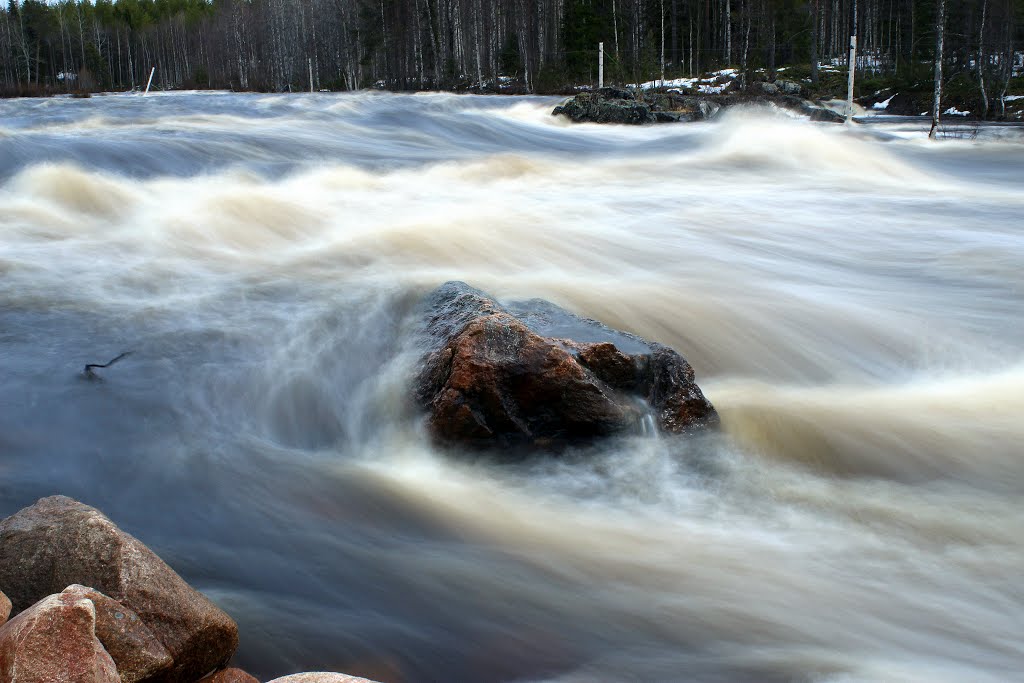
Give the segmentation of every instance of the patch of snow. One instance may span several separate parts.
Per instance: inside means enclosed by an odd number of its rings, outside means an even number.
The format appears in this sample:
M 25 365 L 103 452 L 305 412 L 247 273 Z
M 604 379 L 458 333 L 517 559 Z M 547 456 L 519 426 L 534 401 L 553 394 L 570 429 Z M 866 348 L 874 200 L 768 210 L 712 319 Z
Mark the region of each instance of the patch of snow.
M 958 110 L 954 105 L 942 113 L 946 115 L 961 116 L 965 116 L 970 114 L 970 111 L 962 111 Z
M 670 80 L 657 80 L 645 82 L 641 84 L 641 89 L 650 89 L 662 86 L 670 88 L 690 88 L 701 79 L 695 78 L 679 78 Z
M 1004 102 L 1016 101 L 1017 100 L 1024 99 L 1024 95 L 1009 95 L 1002 98 Z
M 734 78 L 738 75 L 738 71 L 735 69 L 724 69 L 712 73 L 712 75 L 717 76 L 726 76 Z
M 898 93 L 894 93 L 891 97 L 883 101 L 874 103 L 872 106 L 872 109 L 877 110 L 886 110 L 889 105 L 891 101 Z
M 728 84 L 719 85 L 709 82 L 705 82 L 698 78 L 679 78 L 665 81 L 658 80 L 645 82 L 640 85 L 641 89 L 647 90 L 663 86 L 679 93 L 682 89 L 698 90 L 696 91 L 702 94 L 721 94 L 728 86 Z

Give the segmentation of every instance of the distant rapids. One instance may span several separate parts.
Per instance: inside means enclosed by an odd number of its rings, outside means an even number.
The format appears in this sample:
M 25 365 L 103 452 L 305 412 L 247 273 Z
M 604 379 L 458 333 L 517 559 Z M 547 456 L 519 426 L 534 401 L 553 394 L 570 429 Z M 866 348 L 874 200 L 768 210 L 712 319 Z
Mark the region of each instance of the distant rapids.
M 977 141 L 928 142 L 914 125 L 824 126 L 765 108 L 731 112 L 715 122 L 632 128 L 569 123 L 548 115 L 558 99 L 445 95 L 182 93 L 0 101 L 0 517 L 56 492 L 95 506 L 152 548 L 237 620 L 242 634 L 237 664 L 263 679 L 300 670 L 336 670 L 388 682 L 1006 682 L 1024 672 L 1024 497 L 1024 142 L 1017 128 L 984 132 Z M 681 351 L 723 419 L 723 433 L 683 442 L 651 436 L 617 439 L 593 453 L 516 465 L 477 464 L 430 447 L 407 390 L 419 356 L 410 335 L 419 296 L 453 278 L 508 299 L 539 297 Z M 132 350 L 97 383 L 81 378 L 83 364 L 103 362 Z

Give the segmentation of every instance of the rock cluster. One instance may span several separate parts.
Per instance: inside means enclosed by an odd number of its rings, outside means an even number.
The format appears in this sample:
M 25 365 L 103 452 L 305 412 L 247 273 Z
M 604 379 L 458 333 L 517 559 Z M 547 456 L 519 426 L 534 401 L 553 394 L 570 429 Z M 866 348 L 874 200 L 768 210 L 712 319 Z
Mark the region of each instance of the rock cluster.
M 254 683 L 256 679 L 237 669 L 224 669 L 238 645 L 238 628 L 231 618 L 193 588 L 141 542 L 120 529 L 98 510 L 63 496 L 45 498 L 0 522 L 0 629 L 0 683 L 197 683 Z M 354 682 L 359 680 L 341 676 L 338 681 Z
M 566 116 L 574 122 L 641 124 L 664 122 L 705 120 L 714 116 L 719 107 L 715 102 L 699 97 L 683 95 L 676 92 L 646 93 L 641 91 L 608 87 L 596 91 L 580 93 L 555 109 L 552 114 Z
M 696 384 L 691 366 L 674 350 L 576 316 L 549 302 L 538 300 L 502 305 L 486 294 L 460 282 L 447 282 L 425 298 L 423 334 L 427 349 L 417 384 L 417 400 L 426 413 L 429 432 L 441 443 L 473 449 L 501 449 L 511 456 L 539 449 L 550 451 L 612 435 L 634 433 L 653 427 L 668 433 L 688 433 L 718 424 L 718 415 Z
M 835 112 L 801 97 L 802 88 L 797 82 L 777 81 L 773 83 L 756 83 L 747 92 L 733 91 L 717 94 L 689 94 L 674 90 L 659 90 L 643 91 L 634 89 L 606 88 L 578 94 L 553 110 L 552 115 L 563 115 L 575 122 L 634 124 L 701 121 L 713 118 L 724 108 L 744 104 L 771 104 L 808 116 L 812 121 L 841 123 L 845 119 Z

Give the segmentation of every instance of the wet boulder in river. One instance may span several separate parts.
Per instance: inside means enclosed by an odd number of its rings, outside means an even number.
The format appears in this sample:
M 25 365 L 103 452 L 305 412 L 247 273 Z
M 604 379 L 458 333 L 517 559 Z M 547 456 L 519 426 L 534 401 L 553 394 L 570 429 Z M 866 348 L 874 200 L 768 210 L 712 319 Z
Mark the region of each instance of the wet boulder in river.
M 690 364 L 672 349 L 579 317 L 547 301 L 534 300 L 503 305 L 485 293 L 460 282 L 448 282 L 429 294 L 423 304 L 423 331 L 428 349 L 416 383 L 417 401 L 426 411 L 429 431 L 440 443 L 474 449 L 510 449 L 514 452 L 559 449 L 609 436 L 643 432 L 645 428 L 678 434 L 694 432 L 718 424 L 718 414 L 696 384 Z

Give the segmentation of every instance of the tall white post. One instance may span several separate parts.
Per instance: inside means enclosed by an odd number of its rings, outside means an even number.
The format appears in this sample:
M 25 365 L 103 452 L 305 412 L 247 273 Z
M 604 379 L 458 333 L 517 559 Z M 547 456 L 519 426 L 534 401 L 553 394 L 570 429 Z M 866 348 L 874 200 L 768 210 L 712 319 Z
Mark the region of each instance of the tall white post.
M 309 79 L 310 85 L 310 93 L 314 93 L 314 87 L 313 72 L 312 59 L 308 58 Z
M 604 88 L 604 57 L 603 42 L 599 42 L 599 88 Z
M 155 72 L 155 67 L 152 67 L 150 75 L 147 84 L 144 95 L 148 95 Z
M 847 114 L 846 121 L 848 123 L 852 120 L 853 114 L 853 98 L 856 61 L 857 39 L 855 35 L 851 37 L 850 49 L 848 84 Z

